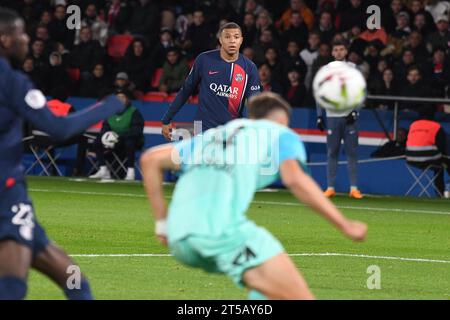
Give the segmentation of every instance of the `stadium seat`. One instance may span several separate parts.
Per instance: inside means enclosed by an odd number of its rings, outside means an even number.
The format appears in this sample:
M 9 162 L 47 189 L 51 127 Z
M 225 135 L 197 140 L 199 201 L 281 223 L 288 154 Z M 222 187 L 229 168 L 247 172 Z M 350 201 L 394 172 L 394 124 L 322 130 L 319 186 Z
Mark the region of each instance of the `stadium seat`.
M 414 181 L 410 188 L 408 190 L 405 195 L 406 196 L 410 195 L 415 188 L 418 187 L 420 192 L 418 196 L 420 197 L 425 194 L 429 197 L 433 197 L 432 196 L 429 191 L 434 191 L 438 195 L 442 197 L 442 193 L 436 188 L 435 183 L 439 174 L 443 174 L 442 173 L 444 169 L 442 165 L 436 164 L 420 164 L 409 162 L 408 161 L 406 166 L 412 177 Z M 421 171 L 419 173 L 413 168 L 419 169 Z
M 151 87 L 155 89 L 157 89 L 159 87 L 159 83 L 163 72 L 163 69 L 161 68 L 157 68 L 154 72 L 151 79 Z
M 47 134 L 43 132 L 36 130 L 32 130 L 31 135 L 24 137 L 22 140 L 26 147 L 25 150 L 29 150 L 34 157 L 34 161 L 30 166 L 25 169 L 25 174 L 28 174 L 32 172 L 36 169 L 40 170 L 39 175 L 43 175 L 50 176 L 52 175 L 63 176 L 61 170 L 58 166 L 57 161 L 61 157 L 62 153 L 62 149 L 56 149 L 55 145 Z
M 177 94 L 176 93 L 172 93 L 173 94 L 169 94 L 167 97 L 166 101 L 171 103 L 172 102 L 175 100 Z
M 114 35 L 110 37 L 109 36 L 107 43 L 107 51 L 108 55 L 114 59 L 119 59 L 123 57 L 128 47 L 133 40 L 133 37 L 130 35 Z
M 162 92 L 150 91 L 152 92 L 147 92 L 142 98 L 143 101 L 156 102 L 166 102 L 167 97 L 167 93 L 163 92 Z

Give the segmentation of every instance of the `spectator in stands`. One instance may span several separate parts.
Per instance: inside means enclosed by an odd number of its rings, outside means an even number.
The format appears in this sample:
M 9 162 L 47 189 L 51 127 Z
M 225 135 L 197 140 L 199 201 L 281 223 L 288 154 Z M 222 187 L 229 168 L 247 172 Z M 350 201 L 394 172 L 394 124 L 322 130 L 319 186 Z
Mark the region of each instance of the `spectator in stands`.
M 161 12 L 161 20 L 160 29 L 162 30 L 166 30 L 170 31 L 173 36 L 174 40 L 178 37 L 178 33 L 176 29 L 176 17 L 174 11 L 173 11 L 169 9 L 166 9 Z
M 69 87 L 70 83 L 70 79 L 67 72 L 64 63 L 63 65 L 63 60 L 62 56 L 59 52 L 55 51 L 50 54 L 49 61 L 49 66 L 48 71 L 49 75 L 48 78 L 49 81 L 47 85 L 50 90 L 59 86 Z
M 415 58 L 416 63 L 420 64 L 421 63 L 428 59 L 429 55 L 429 53 L 424 43 L 423 42 L 423 38 L 421 34 L 417 31 L 412 31 L 409 35 L 406 42 L 404 44 L 404 48 L 410 49 L 412 51 Z
M 432 22 L 428 22 L 425 14 L 423 13 L 417 13 L 414 18 L 413 24 L 413 28 L 412 29 L 421 33 L 422 37 L 427 40 L 428 35 L 435 30 L 435 25 L 433 20 L 430 21 Z
M 282 48 L 285 49 L 290 41 L 294 41 L 298 42 L 299 46 L 302 47 L 306 46 L 308 38 L 308 28 L 304 22 L 302 17 L 299 12 L 295 11 L 291 13 L 291 17 L 290 24 L 287 30 L 284 31 L 281 37 Z
M 395 31 L 397 23 L 396 20 L 396 16 L 402 11 L 403 7 L 402 0 L 392 0 L 390 6 L 386 10 L 382 10 L 382 24 L 386 31 L 389 34 Z
M 318 52 L 319 52 L 317 58 L 314 60 L 311 71 L 312 74 L 311 81 L 313 80 L 315 75 L 321 67 L 327 64 L 332 61 L 333 61 L 333 59 L 331 55 L 331 49 L 329 44 L 327 43 L 321 43 Z
M 129 18 L 130 12 L 130 8 L 128 2 L 125 0 L 112 0 L 107 4 L 105 9 L 106 17 L 106 21 L 108 28 L 108 34 L 112 35 L 117 34 L 122 34 L 126 30 Z
M 148 47 L 146 43 L 143 39 L 139 38 L 135 38 L 131 43 L 128 48 L 125 54 L 124 58 L 122 62 L 121 70 L 125 71 L 129 75 L 131 83 L 132 81 L 135 85 L 137 90 L 144 92 L 146 92 L 149 88 L 151 76 L 154 70 L 154 66 L 149 53 Z
M 429 12 L 432 16 L 435 22 L 437 22 L 439 17 L 447 15 L 447 17 L 450 12 L 450 4 L 448 1 L 434 0 L 427 0 L 427 4 L 425 8 L 427 12 Z
M 421 97 L 426 98 L 431 96 L 431 89 L 427 83 L 423 81 L 422 76 L 420 69 L 416 66 L 411 66 L 407 72 L 406 83 L 401 86 L 400 92 L 400 96 L 409 97 Z M 401 108 L 404 109 L 414 110 L 420 112 L 424 110 L 435 110 L 435 106 L 425 104 L 418 102 L 411 101 L 409 102 L 404 102 L 400 104 Z
M 264 61 L 265 57 L 265 51 L 270 47 L 274 46 L 274 42 L 273 35 L 271 30 L 267 29 L 267 30 L 262 31 L 261 35 L 258 40 L 254 45 L 253 47 L 255 58 L 254 62 L 257 65 L 261 64 Z
M 307 70 L 305 78 L 305 86 L 310 89 L 312 81 L 312 66 L 316 58 L 318 57 L 319 53 L 318 51 L 320 43 L 320 35 L 317 31 L 313 31 L 309 33 L 308 39 L 308 43 L 307 47 L 300 52 L 300 56 L 307 66 Z
M 159 30 L 160 20 L 160 16 L 158 8 L 153 2 L 152 0 L 139 0 L 131 2 L 132 5 L 130 17 L 127 30 L 130 33 L 135 36 L 140 36 L 145 38 L 151 46 L 157 41 Z
M 164 62 L 163 70 L 159 84 L 159 91 L 161 92 L 172 93 L 176 92 L 180 89 L 184 82 L 189 72 L 189 68 L 185 59 L 181 55 L 179 51 L 175 46 L 167 50 L 167 58 L 165 64 Z
M 167 49 L 172 47 L 175 46 L 174 40 L 173 37 L 173 32 L 166 28 L 161 30 L 160 36 L 160 40 L 156 45 L 151 54 L 151 59 L 156 68 L 161 68 L 164 63 L 166 59 Z
M 243 6 L 243 15 L 250 13 L 251 14 L 254 16 L 258 16 L 259 13 L 263 10 L 264 10 L 264 7 L 261 5 L 255 0 L 246 0 Z
M 335 34 L 335 31 L 333 26 L 332 15 L 331 13 L 326 11 L 321 13 L 317 24 L 316 29 L 320 34 L 320 36 L 321 42 L 329 44 L 332 40 Z
M 283 67 L 281 62 L 279 56 L 277 49 L 274 47 L 268 47 L 265 52 L 265 61 L 264 63 L 268 65 L 270 67 L 271 71 L 271 79 L 276 82 L 282 85 L 286 83 L 285 76 L 283 73 Z
M 283 75 L 287 75 L 289 70 L 296 69 L 299 71 L 300 76 L 300 81 L 304 83 L 305 77 L 307 71 L 307 67 L 300 55 L 300 47 L 296 41 L 291 40 L 288 44 L 286 52 L 282 58 L 283 70 Z
M 92 35 L 92 39 L 99 42 L 102 47 L 105 47 L 108 36 L 108 25 L 98 17 L 98 14 L 96 6 L 94 3 L 91 3 L 86 6 L 84 13 L 84 17 L 81 22 L 81 26 L 89 26 L 91 30 Z M 77 32 L 75 39 L 75 46 L 80 42 L 80 32 Z
M 79 68 L 82 74 L 82 78 L 86 77 L 93 68 L 97 64 L 103 63 L 105 53 L 103 49 L 98 41 L 92 39 L 92 33 L 90 27 L 86 26 L 82 26 L 80 30 L 80 41 L 78 45 L 74 46 L 73 50 L 71 51 L 70 60 L 71 65 L 75 68 Z
M 40 75 L 35 71 L 34 66 L 34 61 L 33 57 L 29 56 L 23 62 L 22 66 L 22 70 L 32 81 L 36 87 L 42 91 L 45 87 L 45 84 L 42 82 L 46 79 L 42 79 Z
M 414 0 L 410 1 L 409 9 L 411 14 L 411 21 L 415 22 L 417 15 L 423 15 L 423 16 L 425 20 L 425 24 L 430 25 L 434 24 L 434 20 L 432 15 L 427 11 L 425 9 L 424 2 L 426 1 L 420 0 Z
M 39 25 L 43 25 L 47 27 L 48 29 L 48 26 L 52 20 L 52 11 L 49 9 L 45 9 L 41 14 L 39 22 Z
M 343 36 L 344 40 L 345 41 L 351 45 L 355 40 L 359 39 L 362 33 L 362 27 L 355 25 L 356 26 L 352 26 L 347 32 L 339 33 L 339 34 Z
M 254 51 L 252 47 L 246 47 L 242 50 L 242 54 L 247 58 L 252 61 L 254 61 Z
M 104 91 L 105 89 L 111 87 L 107 77 L 105 75 L 104 64 L 96 64 L 93 68 L 92 72 L 88 78 L 81 79 L 81 84 L 80 91 L 79 95 L 83 97 L 97 98 L 99 93 Z
M 196 10 L 193 14 L 193 23 L 189 27 L 186 34 L 186 41 L 182 45 L 182 49 L 187 50 L 187 55 L 189 59 L 197 57 L 201 53 L 208 50 L 212 49 L 213 32 L 205 22 L 204 14 L 202 10 Z
M 430 64 L 431 70 L 430 69 L 431 82 L 433 90 L 436 94 L 436 96 L 441 97 L 445 97 L 445 88 L 450 85 L 450 66 L 448 57 L 445 52 L 444 48 L 436 48 L 433 53 Z
M 115 152 L 120 156 L 125 157 L 126 161 L 125 165 L 127 169 L 125 180 L 130 181 L 135 180 L 135 160 L 136 152 L 142 149 L 144 142 L 144 137 L 143 133 L 144 125 L 144 120 L 140 111 L 133 106 L 130 99 L 131 95 L 128 91 L 116 91 L 116 96 L 124 103 L 126 107 L 124 111 L 113 116 L 104 121 L 99 138 L 95 141 L 94 146 L 98 163 L 100 167 L 99 171 L 89 177 L 96 179 L 111 179 L 111 174 L 106 165 L 105 154 L 109 149 Z M 115 132 L 118 136 L 118 141 L 115 143 L 104 143 L 101 138 L 106 133 L 111 131 Z
M 361 39 L 366 41 L 369 42 L 377 40 L 381 42 L 383 45 L 387 45 L 388 35 L 382 25 L 380 29 L 368 29 L 361 33 L 360 38 Z
M 429 35 L 427 41 L 428 50 L 432 51 L 438 47 L 444 47 L 447 51 L 450 47 L 450 41 L 449 20 L 448 15 L 443 15 L 436 18 L 436 22 L 437 30 Z
M 250 13 L 246 13 L 244 16 L 243 24 L 242 25 L 243 43 L 242 47 L 252 47 L 256 39 L 256 32 L 257 34 L 256 25 L 256 20 L 254 15 Z
M 299 12 L 302 17 L 304 22 L 307 26 L 310 31 L 313 27 L 314 23 L 314 15 L 311 9 L 306 5 L 304 0 L 290 0 L 290 6 L 282 15 L 280 21 L 280 26 L 282 30 L 286 30 L 290 27 L 291 19 L 291 12 Z
M 114 83 L 114 89 L 117 90 L 124 90 L 129 92 L 133 92 L 135 91 L 135 87 L 134 83 L 130 82 L 128 74 L 125 72 L 121 72 L 117 73 Z
M 354 63 L 356 68 L 362 73 L 366 80 L 368 79 L 370 68 L 369 64 L 365 61 L 363 59 L 363 54 L 361 50 L 357 48 L 350 48 L 348 56 L 348 61 Z
M 75 34 L 75 30 L 68 29 L 66 24 L 67 20 L 66 13 L 66 9 L 65 5 L 60 4 L 55 6 L 55 8 L 52 21 L 48 24 L 49 34 L 53 41 L 61 43 L 69 50 L 73 48 L 74 44 Z
M 303 107 L 304 105 L 305 99 L 307 95 L 307 90 L 304 84 L 301 80 L 300 72 L 294 68 L 288 71 L 289 85 L 285 95 L 286 99 L 290 103 L 292 107 Z
M 258 71 L 263 91 L 271 91 L 277 93 L 281 95 L 283 94 L 283 90 L 282 85 L 272 80 L 271 75 L 271 70 L 269 65 L 264 63 L 258 68 Z
M 256 30 L 257 28 L 256 38 L 259 39 L 263 32 L 267 30 L 270 30 L 272 34 L 273 41 L 277 41 L 272 45 L 278 46 L 279 42 L 279 36 L 278 31 L 274 25 L 273 22 L 271 15 L 266 9 L 264 9 L 258 14 L 256 22 Z
M 392 32 L 392 36 L 397 39 L 404 40 L 407 38 L 411 31 L 411 29 L 409 25 L 410 19 L 409 14 L 405 11 L 400 11 L 396 16 L 396 26 L 395 31 Z
M 414 65 L 415 65 L 415 59 L 413 51 L 410 49 L 405 49 L 402 54 L 401 60 L 397 62 L 394 66 L 394 72 L 396 76 L 398 83 L 401 84 L 405 81 L 408 69 Z
M 35 39 L 40 39 L 44 41 L 45 48 L 46 50 L 46 54 L 48 55 L 54 46 L 54 43 L 52 39 L 50 38 L 47 26 L 42 24 L 39 24 L 36 29 L 35 32 Z
M 375 82 L 370 84 L 370 92 L 376 95 L 393 96 L 397 96 L 399 92 L 397 84 L 395 80 L 393 71 L 389 67 L 382 72 L 382 78 Z M 375 103 L 375 107 L 381 109 L 393 109 L 394 105 L 394 101 L 380 101 Z
M 362 0 L 350 0 L 350 7 L 342 11 L 339 16 L 340 20 L 340 24 L 339 29 L 342 32 L 347 31 L 354 26 L 364 26 L 366 23 L 366 14 L 364 6 L 362 4 Z
M 40 89 L 46 93 L 47 88 L 48 78 L 48 56 L 45 52 L 45 45 L 43 39 L 35 39 L 31 46 L 31 56 L 33 59 L 34 70 L 35 74 L 39 79 L 37 83 L 41 86 Z
M 378 63 L 382 57 L 381 57 L 380 53 L 383 47 L 383 45 L 380 40 L 375 40 L 368 43 L 367 42 L 366 53 L 364 59 L 369 65 L 369 71 L 375 74 L 377 73 L 377 67 Z

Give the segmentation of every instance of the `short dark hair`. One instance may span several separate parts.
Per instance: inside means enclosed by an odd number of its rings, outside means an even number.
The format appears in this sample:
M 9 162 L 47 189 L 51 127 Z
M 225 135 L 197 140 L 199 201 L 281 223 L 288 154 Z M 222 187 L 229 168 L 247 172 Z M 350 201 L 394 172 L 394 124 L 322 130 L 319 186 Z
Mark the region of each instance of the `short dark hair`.
M 250 98 L 248 105 L 249 118 L 254 119 L 261 119 L 267 117 L 272 111 L 277 110 L 283 110 L 289 118 L 291 114 L 291 108 L 288 102 L 279 95 L 275 93 L 271 92 L 264 92 Z
M 14 24 L 16 20 L 21 19 L 19 15 L 16 12 L 6 8 L 2 7 L 0 7 L 0 34 L 10 33 L 10 32 L 14 30 Z
M 229 22 L 227 23 L 226 23 L 220 27 L 218 34 L 220 36 L 225 29 L 239 29 L 241 32 L 242 34 L 242 30 L 241 28 L 237 23 L 233 22 Z
M 348 45 L 347 41 L 341 39 L 337 39 L 332 42 L 332 48 L 336 47 L 337 46 L 343 46 L 347 49 L 348 49 Z
M 407 68 L 407 73 L 406 73 L 407 75 L 411 72 L 415 70 L 419 73 L 419 76 L 422 76 L 422 73 L 420 69 L 417 65 L 413 65 Z

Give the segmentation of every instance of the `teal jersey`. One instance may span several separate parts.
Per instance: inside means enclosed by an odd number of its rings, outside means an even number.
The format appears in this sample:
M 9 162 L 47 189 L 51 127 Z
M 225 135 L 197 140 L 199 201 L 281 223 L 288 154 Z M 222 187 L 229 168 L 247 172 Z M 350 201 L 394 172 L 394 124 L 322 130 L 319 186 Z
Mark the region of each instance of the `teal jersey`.
M 175 148 L 180 155 L 181 163 L 181 174 L 175 188 L 172 201 L 169 207 L 168 227 L 169 241 L 176 241 L 188 235 L 219 236 L 234 232 L 241 224 L 247 221 L 245 214 L 251 202 L 256 191 L 273 183 L 279 179 L 279 167 L 282 162 L 289 159 L 297 160 L 301 165 L 305 165 L 306 157 L 305 148 L 298 135 L 290 129 L 268 120 L 257 120 L 239 119 L 230 122 L 226 125 L 211 129 L 202 134 L 191 139 L 175 143 Z

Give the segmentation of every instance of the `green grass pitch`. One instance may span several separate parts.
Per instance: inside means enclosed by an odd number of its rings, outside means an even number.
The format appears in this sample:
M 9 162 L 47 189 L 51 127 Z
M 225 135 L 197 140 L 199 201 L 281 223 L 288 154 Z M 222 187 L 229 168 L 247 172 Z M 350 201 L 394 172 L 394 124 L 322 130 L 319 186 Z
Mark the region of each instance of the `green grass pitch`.
M 344 237 L 323 219 L 299 203 L 285 190 L 277 192 L 261 192 L 257 193 L 248 213 L 249 218 L 268 229 L 281 240 L 288 253 L 295 254 L 292 258 L 305 277 L 316 298 L 324 299 L 450 299 L 450 200 L 440 200 L 388 197 L 368 197 L 358 201 L 340 195 L 333 200 L 348 217 L 369 223 L 369 233 L 365 243 L 354 243 Z M 171 256 L 130 256 L 134 254 L 167 254 L 167 250 L 155 241 L 153 231 L 153 220 L 141 183 L 117 183 L 79 182 L 66 179 L 29 177 L 28 181 L 37 216 L 51 238 L 69 253 L 78 256 L 74 258 L 90 280 L 94 295 L 98 299 L 246 299 L 246 291 L 238 288 L 225 276 L 209 274 L 180 265 Z M 28 299 L 64 299 L 59 289 L 45 277 L 33 271 L 30 275 Z M 377 265 L 381 272 L 381 289 L 367 289 L 367 280 L 371 275 L 366 271 L 370 265 Z M 173 186 L 165 186 L 165 193 L 169 201 Z M 316 255 L 322 253 L 336 253 L 337 255 Z M 124 254 L 113 258 L 107 254 Z

